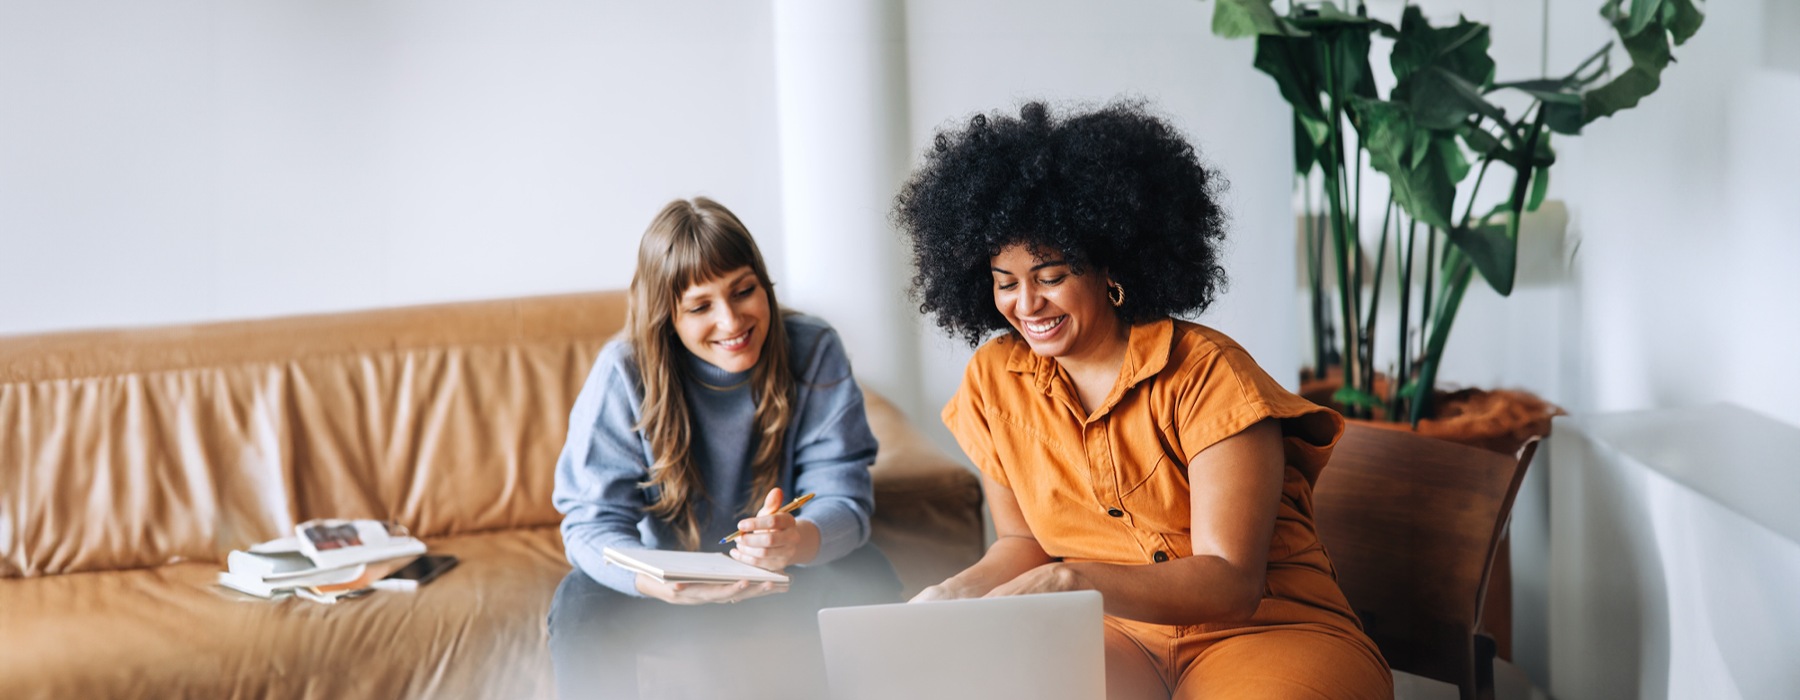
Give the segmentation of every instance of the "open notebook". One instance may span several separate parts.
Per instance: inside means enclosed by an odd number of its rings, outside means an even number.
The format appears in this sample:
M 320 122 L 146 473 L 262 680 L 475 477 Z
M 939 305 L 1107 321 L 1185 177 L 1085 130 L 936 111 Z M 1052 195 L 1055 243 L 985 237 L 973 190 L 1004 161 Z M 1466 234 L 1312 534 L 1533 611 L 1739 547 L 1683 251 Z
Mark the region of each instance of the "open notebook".
M 662 582 L 733 582 L 741 580 L 764 582 L 788 583 L 789 579 L 786 575 L 744 564 L 722 553 L 677 551 L 649 549 L 617 549 L 609 547 L 603 549 L 603 557 L 610 564 L 648 575 Z

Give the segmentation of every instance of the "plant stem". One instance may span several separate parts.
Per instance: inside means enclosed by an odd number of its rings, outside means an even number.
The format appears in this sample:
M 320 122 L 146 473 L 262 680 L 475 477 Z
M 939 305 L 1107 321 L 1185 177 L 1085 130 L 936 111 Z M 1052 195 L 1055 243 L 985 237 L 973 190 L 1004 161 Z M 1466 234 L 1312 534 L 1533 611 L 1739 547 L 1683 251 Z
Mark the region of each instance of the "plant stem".
M 1397 261 L 1401 268 L 1398 276 L 1400 297 L 1399 312 L 1398 364 L 1390 399 L 1389 420 L 1396 420 L 1401 414 L 1404 383 L 1412 376 L 1409 353 L 1410 345 L 1409 330 L 1411 276 L 1413 272 L 1418 223 L 1415 219 L 1409 223 L 1404 255 L 1398 255 L 1399 239 L 1396 237 Z
M 1426 347 L 1418 385 L 1417 397 L 1412 406 L 1410 421 L 1415 429 L 1420 420 L 1430 413 L 1435 380 L 1443 350 L 1462 297 L 1473 275 L 1473 263 L 1456 248 L 1447 246 L 1445 253 L 1446 265 L 1451 268 L 1446 271 L 1440 305 Z
M 1373 343 L 1380 304 L 1383 274 L 1386 262 L 1389 233 L 1394 211 L 1397 207 L 1397 201 L 1391 192 L 1384 214 L 1380 238 L 1377 249 L 1377 259 L 1373 275 L 1374 288 L 1372 289 L 1364 326 L 1363 336 L 1369 344 L 1366 355 L 1369 359 L 1365 366 L 1365 382 L 1372 393 L 1375 387 L 1374 374 L 1374 350 Z
M 1319 217 L 1317 208 L 1310 206 L 1312 187 L 1312 173 L 1309 169 L 1301 178 L 1301 200 L 1307 202 L 1302 230 L 1303 245 L 1307 269 L 1314 362 L 1312 366 L 1315 378 L 1325 375 L 1328 360 L 1325 349 L 1326 341 L 1324 323 L 1325 311 L 1322 307 L 1321 279 L 1321 267 L 1316 240 L 1319 236 L 1314 223 Z
M 1421 315 L 1420 327 L 1421 331 L 1419 340 L 1420 344 L 1419 354 L 1421 358 L 1425 357 L 1424 346 L 1426 339 L 1425 331 L 1431 323 L 1433 307 L 1434 278 L 1439 266 L 1437 244 L 1439 232 L 1435 227 L 1427 226 L 1427 254 L 1425 260 L 1425 280 L 1422 288 Z M 1418 396 L 1415 392 L 1415 403 Z
M 1321 378 L 1327 374 L 1329 367 L 1342 361 L 1335 349 L 1335 338 L 1336 332 L 1329 309 L 1328 292 L 1324 277 L 1325 271 L 1326 242 L 1329 231 L 1328 206 L 1323 200 L 1325 183 L 1321 182 L 1317 200 L 1313 207 L 1312 225 L 1311 229 L 1314 238 L 1311 258 L 1316 263 L 1313 308 L 1318 317 L 1318 333 L 1316 338 L 1322 349 L 1321 362 L 1317 367 Z M 1309 186 L 1308 197 L 1313 196 Z
M 1331 159 L 1334 165 L 1328 172 L 1326 184 L 1330 190 L 1330 205 L 1339 274 L 1340 307 L 1343 317 L 1344 346 L 1343 371 L 1345 387 L 1357 389 L 1363 361 L 1356 336 L 1360 325 L 1357 320 L 1357 293 L 1352 287 L 1350 246 L 1355 243 L 1354 232 L 1349 230 L 1349 222 L 1346 217 L 1344 178 L 1346 166 L 1342 128 L 1342 107 L 1333 73 L 1331 48 L 1327 44 L 1322 52 L 1327 93 L 1331 102 L 1328 129 Z M 1354 407 L 1346 407 L 1354 415 L 1361 415 Z
M 1483 159 L 1477 178 L 1470 192 L 1470 196 L 1466 206 L 1464 216 L 1459 220 L 1461 225 L 1466 227 L 1470 225 L 1470 219 L 1479 192 L 1486 173 L 1493 160 L 1491 156 Z
M 1380 274 L 1379 261 L 1374 277 L 1376 287 L 1369 306 L 1362 306 L 1362 294 L 1365 287 L 1360 242 L 1361 222 L 1362 186 L 1365 174 L 1362 165 L 1363 150 L 1360 145 L 1360 132 L 1358 132 L 1359 143 L 1354 152 L 1354 172 L 1356 176 L 1354 194 L 1350 202 L 1350 208 L 1352 212 L 1351 227 L 1353 234 L 1353 250 L 1357 251 L 1357 263 L 1353 268 L 1355 275 L 1354 288 L 1357 294 L 1357 306 L 1359 310 L 1367 308 L 1372 316 L 1376 302 L 1372 300 L 1378 297 Z M 1366 332 L 1360 322 L 1358 338 L 1362 373 L 1361 388 L 1372 393 L 1374 389 L 1374 377 L 1375 367 L 1372 328 L 1374 322 L 1370 320 Z M 1350 127 L 1355 128 L 1355 123 L 1352 119 Z

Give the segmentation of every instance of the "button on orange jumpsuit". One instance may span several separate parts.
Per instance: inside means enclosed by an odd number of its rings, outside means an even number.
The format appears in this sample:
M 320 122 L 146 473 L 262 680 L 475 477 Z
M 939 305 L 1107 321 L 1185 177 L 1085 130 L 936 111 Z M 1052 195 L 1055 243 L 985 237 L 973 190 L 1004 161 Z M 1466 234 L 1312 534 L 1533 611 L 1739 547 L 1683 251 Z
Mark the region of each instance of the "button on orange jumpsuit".
M 1128 665 L 1157 677 L 1175 698 L 1392 697 L 1392 678 L 1374 643 L 1366 635 L 1336 583 L 1334 571 L 1312 525 L 1311 487 L 1343 429 L 1342 417 L 1285 391 L 1231 339 L 1205 326 L 1165 319 L 1132 327 L 1121 378 L 1092 416 L 1085 414 L 1066 375 L 1053 360 L 1036 356 L 1022 340 L 1009 335 L 987 343 L 971 358 L 961 388 L 943 411 L 943 420 L 984 475 L 1012 491 L 1034 536 L 1047 554 L 1065 560 L 1147 565 L 1192 554 L 1189 461 L 1204 449 L 1270 416 L 1280 420 L 1286 466 L 1281 498 L 1267 560 L 1266 589 L 1252 620 L 1229 623 L 1168 626 L 1106 616 L 1109 675 Z

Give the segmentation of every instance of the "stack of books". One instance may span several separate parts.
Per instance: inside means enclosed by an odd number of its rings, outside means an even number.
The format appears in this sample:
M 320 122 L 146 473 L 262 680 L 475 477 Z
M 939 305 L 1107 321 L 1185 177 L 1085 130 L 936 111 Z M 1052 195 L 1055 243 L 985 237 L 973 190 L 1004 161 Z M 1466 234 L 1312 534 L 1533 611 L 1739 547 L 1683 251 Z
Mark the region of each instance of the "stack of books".
M 218 574 L 218 584 L 247 594 L 269 598 L 292 594 L 324 604 L 364 594 L 380 588 L 409 588 L 404 582 L 418 583 L 456 564 L 453 556 L 425 556 L 426 545 L 396 524 L 370 520 L 315 520 L 297 525 L 294 536 L 280 538 L 229 553 L 226 570 Z M 406 573 L 395 585 L 380 585 L 385 578 Z

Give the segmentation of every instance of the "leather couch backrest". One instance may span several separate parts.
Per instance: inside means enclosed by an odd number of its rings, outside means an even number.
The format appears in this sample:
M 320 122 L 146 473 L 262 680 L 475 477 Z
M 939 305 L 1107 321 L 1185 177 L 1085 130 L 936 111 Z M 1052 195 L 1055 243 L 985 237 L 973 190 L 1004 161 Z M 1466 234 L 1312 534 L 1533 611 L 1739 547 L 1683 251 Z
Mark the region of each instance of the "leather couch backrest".
M 568 411 L 598 350 L 624 323 L 624 292 L 606 292 L 188 326 L 0 337 L 0 578 L 145 567 L 181 560 L 218 560 L 230 549 L 290 533 L 295 522 L 326 517 L 393 519 L 421 537 L 556 524 L 561 518 L 550 504 L 554 462 L 566 432 Z

